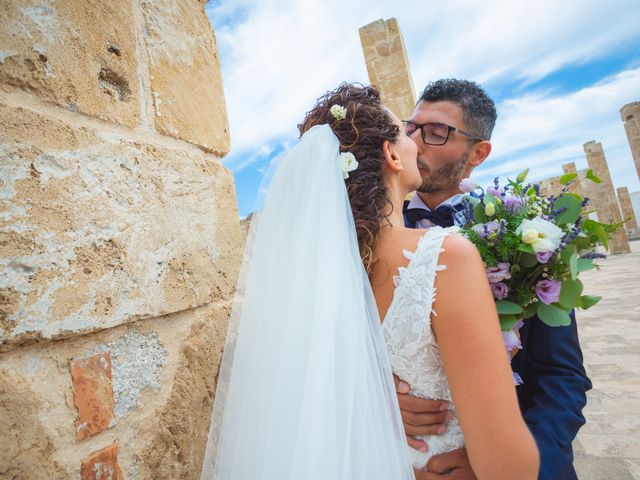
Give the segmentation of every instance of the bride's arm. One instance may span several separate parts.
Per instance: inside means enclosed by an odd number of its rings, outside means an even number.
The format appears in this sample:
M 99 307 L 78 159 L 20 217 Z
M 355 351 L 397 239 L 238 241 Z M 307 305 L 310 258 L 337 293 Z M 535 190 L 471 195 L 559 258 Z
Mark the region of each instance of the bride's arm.
M 471 464 L 478 478 L 491 480 L 536 479 L 539 466 L 539 457 L 535 443 L 521 415 L 506 352 L 502 341 L 497 313 L 479 253 L 469 241 L 457 235 L 451 235 L 445 239 L 439 263 L 448 266 L 445 270 L 439 272 L 435 283 L 437 291 L 434 309 L 437 314 L 432 316 L 432 324 L 441 353 L 445 371 L 457 410 Z

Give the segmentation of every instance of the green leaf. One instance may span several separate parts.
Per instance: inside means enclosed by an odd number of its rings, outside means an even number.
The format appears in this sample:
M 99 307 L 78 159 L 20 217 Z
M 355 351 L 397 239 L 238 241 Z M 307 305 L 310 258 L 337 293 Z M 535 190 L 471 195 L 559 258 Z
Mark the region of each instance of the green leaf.
M 560 257 L 563 263 L 568 266 L 570 264 L 570 260 L 571 256 L 575 253 L 576 249 L 574 245 L 570 244 L 560 253 Z
M 603 297 L 599 296 L 585 295 L 581 297 L 581 308 L 583 309 L 587 309 L 593 306 L 598 303 L 601 299 Z
M 569 314 L 567 311 L 554 305 L 548 305 L 538 301 L 537 310 L 537 316 L 546 324 L 553 327 L 566 326 L 570 325 L 571 321 Z
M 538 264 L 538 260 L 537 260 L 536 256 L 530 253 L 523 253 L 520 258 L 518 263 L 523 267 L 528 268 L 534 267 L 534 266 Z
M 537 304 L 535 303 L 530 303 L 525 309 L 523 315 L 523 319 L 527 319 L 535 315 L 537 310 Z
M 597 184 L 602 183 L 602 179 L 601 179 L 594 174 L 592 169 L 588 169 L 587 173 L 586 173 L 585 177 L 590 180 Z
M 535 255 L 535 252 L 532 246 L 528 244 L 522 243 L 520 243 L 517 248 L 520 251 L 534 255 Z
M 566 309 L 570 309 L 581 305 L 581 296 L 583 288 L 583 285 L 581 281 L 576 279 L 577 280 L 567 280 L 563 282 L 561 290 L 559 303 Z
M 521 306 L 513 302 L 508 301 L 504 300 L 497 300 L 496 303 L 497 312 L 502 315 L 503 314 L 520 314 L 523 310 Z
M 606 231 L 602 225 L 598 225 L 594 230 L 594 232 L 598 239 L 607 250 L 608 250 L 608 236 Z
M 515 315 L 509 314 L 503 314 L 499 316 L 501 330 L 506 331 L 508 331 L 512 329 L 514 325 L 517 321 L 517 317 Z
M 526 178 L 529 172 L 529 170 L 528 168 L 522 172 L 517 176 L 516 180 L 518 183 L 522 183 Z
M 555 218 L 555 222 L 557 225 L 568 224 L 572 224 L 581 216 L 581 201 L 573 195 L 567 194 L 563 194 L 554 202 L 553 207 L 554 210 L 558 210 L 565 207 L 565 210 Z
M 572 280 L 576 280 L 578 273 L 578 256 L 574 248 L 574 251 L 570 258 L 569 262 L 569 266 Z
M 587 271 L 592 269 L 595 268 L 595 264 L 593 263 L 593 259 L 578 259 L 577 264 L 577 266 L 578 272 Z
M 484 211 L 484 205 L 481 203 L 479 203 L 475 206 L 474 211 L 474 221 L 477 223 L 484 223 L 488 221 L 487 217 Z
M 576 179 L 578 175 L 577 173 L 569 173 L 562 175 L 559 180 L 559 181 L 562 185 L 566 185 L 570 182 Z

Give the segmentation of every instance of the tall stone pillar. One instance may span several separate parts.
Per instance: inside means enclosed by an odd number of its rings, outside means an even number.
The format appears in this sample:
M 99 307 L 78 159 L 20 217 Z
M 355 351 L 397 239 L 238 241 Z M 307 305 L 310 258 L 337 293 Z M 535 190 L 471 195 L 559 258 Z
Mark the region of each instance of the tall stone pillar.
M 625 226 L 628 237 L 635 238 L 639 236 L 638 225 L 633 208 L 629 192 L 627 187 L 621 187 L 617 189 L 617 194 L 622 213 L 623 220 L 625 220 Z
M 415 106 L 416 96 L 411 76 L 409 62 L 407 57 L 403 38 L 396 19 L 392 18 L 386 21 L 381 19 L 371 23 L 359 29 L 360 37 L 366 63 L 370 83 L 378 88 L 381 93 L 382 99 L 386 106 L 401 120 L 409 118 Z
M 625 130 L 629 143 L 638 177 L 640 178 L 640 102 L 633 102 L 623 106 L 620 112 L 621 118 L 624 123 Z
M 214 35 L 202 2 L 190 0 L 55 0 L 4 0 L 0 22 L 0 275 L 0 477 L 19 479 L 174 479 L 199 478 L 217 372 L 239 264 L 242 242 L 232 174 L 220 162 L 229 149 L 229 129 Z
M 613 186 L 609 170 L 601 143 L 593 141 L 589 141 L 583 145 L 588 165 L 593 171 L 595 175 L 602 179 L 602 184 L 594 184 L 592 188 L 591 204 L 597 212 L 599 221 L 606 223 L 612 222 L 619 223 L 622 219 L 616 195 Z M 613 236 L 609 243 L 609 249 L 612 254 L 627 253 L 631 252 L 626 232 L 624 228 L 620 228 Z

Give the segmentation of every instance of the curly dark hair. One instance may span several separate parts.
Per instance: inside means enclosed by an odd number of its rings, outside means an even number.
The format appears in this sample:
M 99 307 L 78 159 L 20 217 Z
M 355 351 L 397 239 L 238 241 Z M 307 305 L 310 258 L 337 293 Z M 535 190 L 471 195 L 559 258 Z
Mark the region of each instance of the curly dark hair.
M 328 92 L 319 98 L 314 106 L 307 114 L 298 128 L 301 135 L 315 125 L 328 124 L 339 139 L 341 152 L 351 152 L 359 163 L 358 168 L 350 173 L 345 182 L 355 222 L 360 254 L 366 270 L 370 275 L 376 260 L 374 254 L 381 226 L 390 213 L 386 207 L 392 206 L 383 179 L 382 167 L 384 160 L 382 145 L 385 140 L 395 142 L 398 138 L 400 130 L 382 104 L 379 92 L 374 87 L 357 84 L 342 83 L 334 90 Z M 340 105 L 346 109 L 346 119 L 337 120 L 330 112 L 332 105 Z
M 428 102 L 449 101 L 455 103 L 461 108 L 466 129 L 484 139 L 490 140 L 497 117 L 495 105 L 493 101 L 483 89 L 477 83 L 467 80 L 449 78 L 435 81 L 428 84 L 423 91 L 418 101 Z

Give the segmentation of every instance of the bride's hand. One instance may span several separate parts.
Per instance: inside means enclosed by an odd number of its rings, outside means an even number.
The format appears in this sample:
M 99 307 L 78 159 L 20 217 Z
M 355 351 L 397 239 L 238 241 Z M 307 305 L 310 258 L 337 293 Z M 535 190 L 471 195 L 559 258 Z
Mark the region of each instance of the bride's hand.
M 438 435 L 446 432 L 446 424 L 451 418 L 447 401 L 425 399 L 416 397 L 409 394 L 411 389 L 409 385 L 394 375 L 394 380 L 403 422 L 408 444 L 412 447 L 418 450 L 427 451 L 427 446 L 425 442 L 414 437 L 420 435 Z
M 414 469 L 415 476 L 416 480 L 432 480 L 445 479 L 472 480 L 478 480 L 473 472 L 465 449 L 463 448 L 449 452 L 433 456 L 425 468 L 421 470 Z

